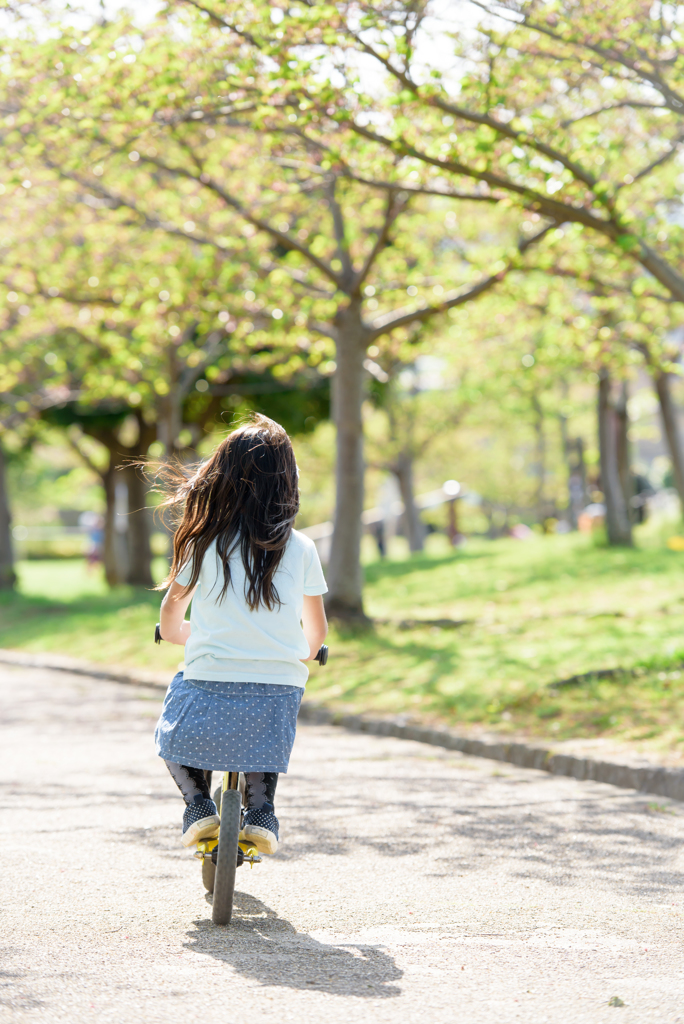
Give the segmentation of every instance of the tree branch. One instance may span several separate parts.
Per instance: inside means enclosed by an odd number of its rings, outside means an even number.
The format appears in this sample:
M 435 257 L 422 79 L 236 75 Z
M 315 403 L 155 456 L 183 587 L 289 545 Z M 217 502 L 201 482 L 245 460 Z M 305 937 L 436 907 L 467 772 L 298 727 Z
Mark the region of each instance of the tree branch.
M 359 125 L 352 121 L 347 124 L 355 132 L 404 156 L 412 156 L 424 163 L 474 179 L 486 182 L 489 186 L 519 195 L 525 202 L 526 206 L 543 213 L 558 223 L 569 222 L 578 222 L 601 232 L 614 239 L 624 232 L 612 213 L 608 220 L 597 217 L 583 207 L 573 206 L 553 199 L 525 186 L 519 185 L 509 179 L 484 171 L 478 171 L 460 162 L 432 157 L 401 140 L 388 138 Z
M 681 132 L 677 137 L 671 148 L 662 155 L 654 160 L 634 176 L 634 182 L 638 181 L 646 176 L 657 167 L 667 162 L 672 156 L 676 155 L 678 149 L 684 139 L 684 132 Z M 624 187 L 623 185 L 617 185 L 618 189 Z
M 365 52 L 381 63 L 392 76 L 407 90 L 413 93 L 415 97 L 429 105 L 468 122 L 489 127 L 499 134 L 519 144 L 527 145 L 554 161 L 560 162 L 578 180 L 583 182 L 588 188 L 593 189 L 597 183 L 597 179 L 577 163 L 571 160 L 562 152 L 531 136 L 526 132 L 515 128 L 486 114 L 480 114 L 449 102 L 436 95 L 423 96 L 419 85 L 412 80 L 410 75 L 395 68 L 389 59 L 384 57 L 352 30 L 351 35 Z
M 334 297 L 334 292 L 318 285 L 314 284 L 307 280 L 304 274 L 291 267 L 283 266 L 275 261 L 269 261 L 267 264 L 265 261 L 259 265 L 265 270 L 271 271 L 276 269 L 285 271 L 292 280 L 309 291 L 317 293 L 321 296 L 328 298 Z
M 665 104 L 655 104 L 644 102 L 627 100 L 612 104 L 589 111 L 575 118 L 565 120 L 561 123 L 561 127 L 567 128 L 581 121 L 598 115 L 602 113 L 623 108 L 665 109 Z
M 370 187 L 398 192 L 405 192 L 409 194 L 427 195 L 492 203 L 498 203 L 502 197 L 491 194 L 466 193 L 418 187 L 403 183 L 396 183 L 365 178 L 345 170 L 344 177 Z
M 374 245 L 363 266 L 357 275 L 354 284 L 354 291 L 358 294 L 364 281 L 367 277 L 375 261 L 387 242 L 390 229 L 407 204 L 399 201 L 394 191 L 390 190 L 387 194 L 387 203 L 383 223 L 377 234 Z
M 400 140 L 390 139 L 349 121 L 349 126 L 359 134 L 404 155 L 413 156 L 425 163 L 479 180 L 484 180 L 489 184 L 520 196 L 526 208 L 536 210 L 553 220 L 557 224 L 568 222 L 580 223 L 615 241 L 622 237 L 629 237 L 631 231 L 621 225 L 615 213 L 611 213 L 608 219 L 599 218 L 584 208 L 570 205 L 549 198 L 531 189 L 517 185 L 509 180 L 487 172 L 479 172 L 461 163 L 433 158 Z M 684 277 L 674 269 L 641 239 L 635 237 L 637 248 L 633 256 L 643 266 L 680 301 L 684 301 Z
M 314 319 L 309 319 L 307 322 L 307 327 L 311 330 L 313 330 L 322 335 L 329 338 L 337 343 L 339 339 L 338 333 L 331 324 L 321 322 Z
M 345 285 L 345 292 L 351 288 L 354 277 L 354 272 L 346 240 L 345 229 L 343 214 L 335 195 L 336 177 L 332 176 L 326 184 L 326 191 L 332 216 L 334 233 L 338 255 L 342 264 L 342 279 Z
M 496 5 L 497 11 L 493 10 L 492 6 L 479 0 L 471 0 L 474 4 L 488 14 L 501 18 L 518 27 L 523 24 L 528 28 L 541 33 L 565 45 L 574 45 L 583 47 L 599 57 L 601 70 L 605 75 L 605 64 L 608 59 L 626 68 L 643 80 L 650 82 L 663 98 L 667 107 L 677 113 L 684 113 L 684 99 L 664 81 L 656 69 L 649 71 L 645 65 L 646 60 L 652 65 L 654 60 L 643 50 L 639 59 L 632 58 L 614 47 L 604 47 L 586 38 L 569 40 L 545 24 L 532 21 L 520 6 Z M 521 16 L 522 21 L 507 18 L 503 12 L 508 12 L 512 9 Z
M 517 268 L 517 260 L 510 259 L 504 269 L 484 279 L 464 292 L 460 292 L 436 306 L 432 306 L 410 313 L 400 315 L 381 323 L 375 322 L 369 330 L 368 340 L 371 341 L 400 327 L 415 322 L 423 322 L 436 315 L 454 307 L 470 301 L 490 289 L 502 280 L 512 270 Z M 522 240 L 518 243 L 517 250 L 520 255 L 543 238 L 549 231 L 556 227 L 557 223 L 551 223 L 533 236 Z
M 195 0 L 181 0 L 204 14 L 205 14 L 218 26 L 227 28 L 260 50 L 262 48 L 257 41 L 252 35 L 241 28 L 238 30 L 235 25 L 229 22 L 209 8 Z
M 148 214 L 131 201 L 112 192 L 99 183 L 92 183 L 85 180 L 75 173 L 65 170 L 48 158 L 43 158 L 46 165 L 64 178 L 75 182 L 84 188 L 88 188 L 100 193 L 114 204 L 113 209 L 122 207 L 130 210 L 138 216 L 145 226 L 151 229 L 159 229 L 170 235 L 183 238 L 198 244 L 209 245 L 225 255 L 231 251 L 220 245 L 216 240 L 185 231 Z
M 76 452 L 81 459 L 92 472 L 97 475 L 100 480 L 104 480 L 105 472 L 94 463 L 90 457 L 80 446 L 76 440 L 72 435 L 70 431 L 66 431 L 66 435 L 68 443 L 72 449 Z
M 197 176 L 182 167 L 171 167 L 154 158 L 141 156 L 140 160 L 155 166 L 173 176 L 182 177 L 193 181 L 201 187 L 205 187 L 219 196 L 226 205 L 233 209 L 245 220 L 268 234 L 282 245 L 286 250 L 298 252 L 313 265 L 337 287 L 341 289 L 341 281 L 339 276 L 322 260 L 317 257 L 305 246 L 296 239 L 277 229 L 252 213 L 208 175 L 204 174 Z
M 666 304 L 673 304 L 680 301 L 670 295 L 644 291 L 636 294 L 634 290 L 634 281 L 630 281 L 626 284 L 621 284 L 616 281 L 607 282 L 598 277 L 594 271 L 584 276 L 580 276 L 575 272 L 559 266 L 557 264 L 540 266 L 529 265 L 525 266 L 527 272 L 539 272 L 573 280 L 581 287 L 587 284 L 592 286 L 595 290 L 594 294 L 605 296 L 613 294 L 623 294 L 630 295 L 636 300 L 643 298 L 650 298 Z M 536 307 L 541 312 L 546 312 L 546 307 Z

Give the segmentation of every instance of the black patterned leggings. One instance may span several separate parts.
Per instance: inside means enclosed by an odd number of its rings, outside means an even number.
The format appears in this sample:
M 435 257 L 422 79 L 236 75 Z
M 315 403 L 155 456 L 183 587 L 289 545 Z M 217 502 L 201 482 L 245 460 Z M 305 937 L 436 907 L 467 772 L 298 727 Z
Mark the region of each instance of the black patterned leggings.
M 212 771 L 167 761 L 164 761 L 187 805 L 200 800 L 211 798 Z M 246 807 L 256 809 L 263 809 L 274 812 L 274 797 L 278 779 L 278 772 L 250 772 L 245 774 L 246 786 Z

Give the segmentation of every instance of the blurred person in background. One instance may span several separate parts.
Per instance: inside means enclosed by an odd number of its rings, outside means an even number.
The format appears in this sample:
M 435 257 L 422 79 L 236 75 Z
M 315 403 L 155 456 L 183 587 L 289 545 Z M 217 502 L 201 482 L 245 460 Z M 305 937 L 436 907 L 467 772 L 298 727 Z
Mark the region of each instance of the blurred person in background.
M 88 568 L 92 569 L 103 562 L 104 548 L 105 528 L 104 517 L 98 513 L 90 512 L 84 512 L 79 519 L 79 525 L 87 530 L 88 536 L 88 545 L 86 553 L 86 560 Z

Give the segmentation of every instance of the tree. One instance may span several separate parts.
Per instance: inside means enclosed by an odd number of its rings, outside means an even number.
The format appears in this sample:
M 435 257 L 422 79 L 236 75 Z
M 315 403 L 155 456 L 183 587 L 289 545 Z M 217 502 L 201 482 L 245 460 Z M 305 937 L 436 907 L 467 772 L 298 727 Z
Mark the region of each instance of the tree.
M 420 344 L 397 344 L 393 338 L 387 339 L 382 349 L 372 345 L 368 365 L 373 381 L 369 392 L 376 412 L 366 424 L 367 446 L 367 462 L 369 467 L 390 473 L 395 478 L 404 508 L 404 528 L 410 551 L 417 552 L 423 550 L 425 531 L 415 500 L 415 480 L 416 466 L 438 439 L 452 434 L 467 412 L 471 404 L 480 393 L 470 379 L 474 361 L 472 349 L 464 350 L 459 361 L 440 338 L 439 325 L 435 325 L 435 337 L 422 338 Z
M 483 194 L 505 199 L 512 207 L 592 231 L 619 252 L 626 252 L 658 281 L 664 293 L 684 302 L 684 276 L 679 269 L 684 235 L 671 213 L 680 207 L 677 163 L 684 110 L 684 58 L 676 49 L 678 34 L 674 12 L 636 0 L 618 9 L 610 4 L 561 5 L 544 1 L 521 5 L 513 0 L 503 4 L 473 3 L 488 16 L 474 33 L 462 33 L 455 47 L 455 57 L 469 66 L 457 83 L 433 67 L 426 77 L 416 66 L 416 43 L 429 8 L 425 3 L 369 9 L 355 29 L 350 7 L 341 7 L 334 25 L 338 44 L 347 46 L 347 68 L 355 69 L 348 51 L 371 58 L 386 74 L 393 89 L 393 120 L 382 132 L 374 129 L 369 118 L 379 105 L 366 95 L 359 98 L 354 108 L 338 112 L 344 128 L 396 154 L 401 171 L 392 180 L 401 182 L 404 160 L 423 167 L 422 183 L 431 186 L 478 181 Z
M 14 305 L 17 295 L 0 285 L 4 300 L 2 319 L 0 326 L 0 589 L 11 589 L 16 582 L 11 527 L 12 520 L 6 475 L 8 457 L 29 446 L 35 438 L 36 424 L 42 410 L 48 407 L 56 400 L 63 401 L 69 394 L 62 380 L 50 381 L 47 366 L 43 358 L 42 335 L 48 328 L 44 322 L 38 325 L 27 320 L 28 307 Z
M 522 227 L 533 231 L 535 219 L 548 218 L 563 227 L 571 243 L 591 231 L 607 258 L 625 256 L 645 272 L 637 287 L 648 287 L 660 300 L 684 301 L 683 246 L 679 169 L 684 109 L 684 65 L 677 9 L 640 0 L 624 4 L 486 2 L 474 1 L 472 9 L 485 15 L 477 31 L 456 36 L 454 56 L 463 70 L 439 69 L 420 60 L 426 45 L 423 29 L 427 16 L 441 16 L 430 4 L 343 5 L 297 17 L 297 10 L 283 11 L 278 25 L 289 45 L 325 44 L 320 87 L 309 91 L 305 100 L 318 115 L 333 102 L 342 141 L 350 130 L 396 157 L 391 176 L 381 178 L 401 188 L 416 183 L 427 190 L 461 190 L 474 181 L 481 192 L 523 215 Z M 678 486 L 684 479 L 682 448 L 671 406 L 669 360 L 660 364 L 651 346 L 647 346 Z M 391 98 L 364 88 L 359 73 L 360 59 L 370 59 L 384 75 Z M 356 164 L 356 173 L 378 180 L 383 161 L 374 150 L 365 150 L 365 165 Z M 334 51 L 335 102 L 332 76 L 323 72 Z M 598 405 L 606 414 L 609 407 L 604 400 Z
M 592 367 L 597 380 L 597 414 L 601 485 L 604 494 L 608 543 L 615 545 L 631 545 L 631 475 L 627 437 L 627 382 L 625 374 L 629 372 L 630 360 L 636 353 L 614 341 L 621 325 L 615 314 L 619 300 L 616 294 L 594 288 L 590 294 L 578 290 L 579 280 L 557 281 L 556 286 L 540 303 L 541 295 L 537 294 L 536 311 L 544 316 L 537 337 L 542 338 L 546 334 L 543 347 L 548 352 L 551 346 L 562 358 L 551 359 L 551 372 L 557 375 L 562 368 Z M 543 486 L 546 449 L 543 426 L 543 410 L 538 383 L 530 396 L 535 415 L 540 468 L 537 501 L 538 510 L 543 511 Z M 618 398 L 612 396 L 613 372 L 620 375 Z M 527 358 L 533 366 L 539 355 L 534 346 Z M 576 316 L 578 307 L 582 309 L 584 316 Z M 567 455 L 567 441 L 563 438 L 564 447 Z M 549 332 L 554 336 L 551 342 L 548 337 Z M 555 309 L 556 316 L 549 315 Z
M 72 202 L 87 203 L 99 222 L 122 224 L 215 253 L 221 259 L 248 252 L 250 265 L 259 267 L 257 278 L 245 293 L 246 309 L 270 323 L 269 334 L 306 328 L 281 370 L 287 374 L 305 349 L 335 344 L 332 408 L 337 430 L 337 503 L 329 579 L 329 612 L 346 616 L 363 615 L 359 554 L 363 492 L 362 401 L 367 347 L 386 334 L 404 332 L 493 288 L 548 229 L 546 225 L 518 240 L 495 225 L 494 239 L 478 239 L 473 214 L 464 211 L 457 232 L 430 214 L 432 200 L 419 189 L 361 180 L 350 167 L 350 159 L 329 154 L 324 132 L 312 137 L 298 127 L 301 103 L 291 98 L 303 79 L 313 86 L 307 64 L 282 46 L 269 46 L 273 25 L 269 5 L 255 4 L 249 33 L 231 24 L 230 17 L 244 10 L 234 2 L 206 20 L 191 9 L 183 19 L 181 4 L 175 6 L 174 17 L 183 20 L 183 32 L 176 32 L 165 19 L 140 29 L 127 22 L 92 26 L 87 35 L 63 28 L 59 39 L 12 41 L 13 79 L 8 79 L 6 101 L 16 122 L 7 144 L 51 174 L 52 185 L 71 189 Z M 464 193 L 472 207 L 491 204 L 493 197 Z M 237 325 L 260 339 L 255 319 Z
M 146 458 L 151 444 L 159 437 L 171 456 L 198 442 L 205 424 L 221 413 L 221 401 L 211 402 L 209 379 L 221 385 L 236 368 L 241 369 L 259 347 L 244 343 L 233 312 L 227 312 L 224 292 L 232 292 L 248 268 L 243 263 L 233 264 L 206 250 L 176 249 L 167 235 L 152 239 L 146 231 L 144 249 L 135 231 L 114 221 L 103 224 L 70 180 L 56 191 L 52 171 L 43 179 L 36 173 L 14 192 L 22 198 L 5 206 L 1 222 L 5 246 L 13 243 L 0 262 L 7 295 L 4 343 L 8 365 L 16 363 L 18 376 L 6 382 L 7 392 L 27 389 L 20 376 L 27 368 L 12 352 L 20 353 L 29 329 L 52 401 L 41 392 L 34 412 L 69 430 L 69 441 L 102 483 L 105 497 L 105 574 L 110 583 L 152 584 L 149 516 L 146 478 L 131 465 Z M 126 492 L 125 537 L 118 536 L 115 527 L 115 493 L 117 486 Z M 100 443 L 102 458 L 79 442 L 77 429 Z M 238 310 L 241 300 L 230 298 L 228 308 Z
M 655 356 L 662 357 L 656 326 L 661 332 L 668 305 L 657 303 L 655 323 L 644 296 L 636 297 L 628 291 L 629 277 L 622 265 L 612 267 L 612 283 L 609 288 L 589 268 L 580 274 L 579 253 L 567 251 L 562 238 L 547 245 L 535 269 L 510 276 L 495 297 L 483 300 L 477 310 L 476 321 L 482 344 L 494 344 L 502 331 L 501 349 L 495 358 L 490 351 L 483 357 L 495 366 L 500 393 L 495 397 L 510 421 L 527 419 L 534 433 L 535 504 L 537 521 L 542 523 L 559 509 L 557 488 L 553 496 L 549 494 L 550 428 L 560 429 L 559 439 L 568 467 L 568 489 L 580 487 L 580 499 L 586 494 L 583 465 L 585 448 L 579 437 L 571 445 L 568 433 L 568 418 L 586 408 L 586 398 L 572 398 L 571 387 L 587 392 L 587 373 L 595 382 L 600 456 L 601 478 L 607 509 L 609 543 L 631 544 L 630 500 L 633 495 L 627 443 L 626 386 L 635 366 L 643 366 L 642 344 L 647 342 Z M 572 502 L 568 501 L 567 517 L 572 523 Z
M 658 400 L 664 436 L 671 458 L 674 482 L 684 511 L 684 445 L 678 423 L 672 393 L 672 381 L 683 372 L 680 363 L 681 355 L 679 304 L 652 293 L 650 282 L 636 272 L 633 263 L 623 257 L 603 252 L 599 259 L 600 271 L 585 259 L 580 268 L 576 251 L 569 261 L 565 255 L 561 260 L 546 263 L 545 270 L 576 286 L 584 312 L 593 311 L 598 335 L 597 340 L 603 349 L 601 371 L 605 379 L 610 361 L 624 367 L 624 349 L 638 353 L 651 377 Z M 620 409 L 625 403 L 621 396 L 614 402 L 608 399 L 611 385 L 604 379 L 604 398 L 598 400 L 599 416 L 612 416 L 611 408 Z M 618 436 L 627 435 L 625 426 L 602 428 L 606 437 L 618 428 Z M 625 501 L 629 503 L 631 495 L 625 490 Z M 626 445 L 621 441 L 615 453 Z
M 317 133 L 316 121 L 333 112 L 340 129 L 337 140 L 328 143 L 328 153 L 345 162 L 355 178 L 404 189 L 460 193 L 474 180 L 480 195 L 524 213 L 522 227 L 532 232 L 540 217 L 570 228 L 571 241 L 590 228 L 609 252 L 632 259 L 659 283 L 658 297 L 684 301 L 684 277 L 679 270 L 683 238 L 676 211 L 681 208 L 675 160 L 681 140 L 683 62 L 674 49 L 678 32 L 672 11 L 657 17 L 646 3 L 631 3 L 627 17 L 610 6 L 560 7 L 554 3 L 473 4 L 488 15 L 477 34 L 463 33 L 455 48 L 455 57 L 470 69 L 455 80 L 434 67 L 420 66 L 420 36 L 430 5 L 407 3 L 359 8 L 352 4 L 329 8 L 280 10 L 277 34 L 293 55 L 301 47 L 320 45 L 319 79 L 293 86 L 305 116 L 297 119 L 309 137 Z M 360 58 L 370 58 L 385 75 L 389 95 L 365 90 L 359 72 Z M 672 432 L 673 417 L 664 411 L 664 423 L 678 465 L 680 447 Z M 349 130 L 376 147 L 359 147 L 350 161 Z M 658 392 L 667 404 L 667 374 L 660 366 Z M 262 31 L 258 44 L 264 54 L 275 41 L 265 39 Z M 606 416 L 610 407 L 604 400 L 598 406 Z M 394 157 L 390 167 L 381 151 Z M 538 432 L 540 456 L 544 434 Z M 210 16 L 222 17 L 212 6 Z
M 425 189 L 462 189 L 475 180 L 481 193 L 513 209 L 531 231 L 537 218 L 548 218 L 562 226 L 571 241 L 591 232 L 605 254 L 630 260 L 645 272 L 640 283 L 662 300 L 684 301 L 682 209 L 678 159 L 684 136 L 684 67 L 676 9 L 639 0 L 618 6 L 605 3 L 508 2 L 492 3 L 475 1 L 472 6 L 486 15 L 476 32 L 461 33 L 453 52 L 464 73 L 421 66 L 421 33 L 431 5 L 406 3 L 364 8 L 360 20 L 351 4 L 308 20 L 303 30 L 299 20 L 283 17 L 289 41 L 328 42 L 337 48 L 336 75 L 358 91 L 342 90 L 336 116 L 343 136 L 350 130 L 396 157 L 390 180 L 397 188 L 416 180 Z M 681 445 L 670 406 L 668 369 L 650 352 L 648 361 L 654 375 L 678 486 L 684 478 Z M 360 57 L 373 60 L 385 75 L 392 105 L 362 89 L 358 73 Z M 330 101 L 330 75 L 315 95 L 307 97 L 317 111 Z M 377 179 L 381 161 L 369 150 L 363 175 Z
M 14 562 L 11 527 L 11 517 L 6 482 L 6 457 L 2 446 L 0 443 L 0 589 L 11 589 L 14 585 L 16 578 L 14 570 Z

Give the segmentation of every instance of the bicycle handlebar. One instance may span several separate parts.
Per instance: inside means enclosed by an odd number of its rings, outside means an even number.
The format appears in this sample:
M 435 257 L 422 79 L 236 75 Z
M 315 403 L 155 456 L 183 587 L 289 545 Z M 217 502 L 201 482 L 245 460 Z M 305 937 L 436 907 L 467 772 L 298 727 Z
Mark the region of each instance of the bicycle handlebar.
M 313 660 L 317 661 L 321 667 L 327 663 L 328 657 L 329 649 L 327 645 L 323 644 L 316 655 Z

